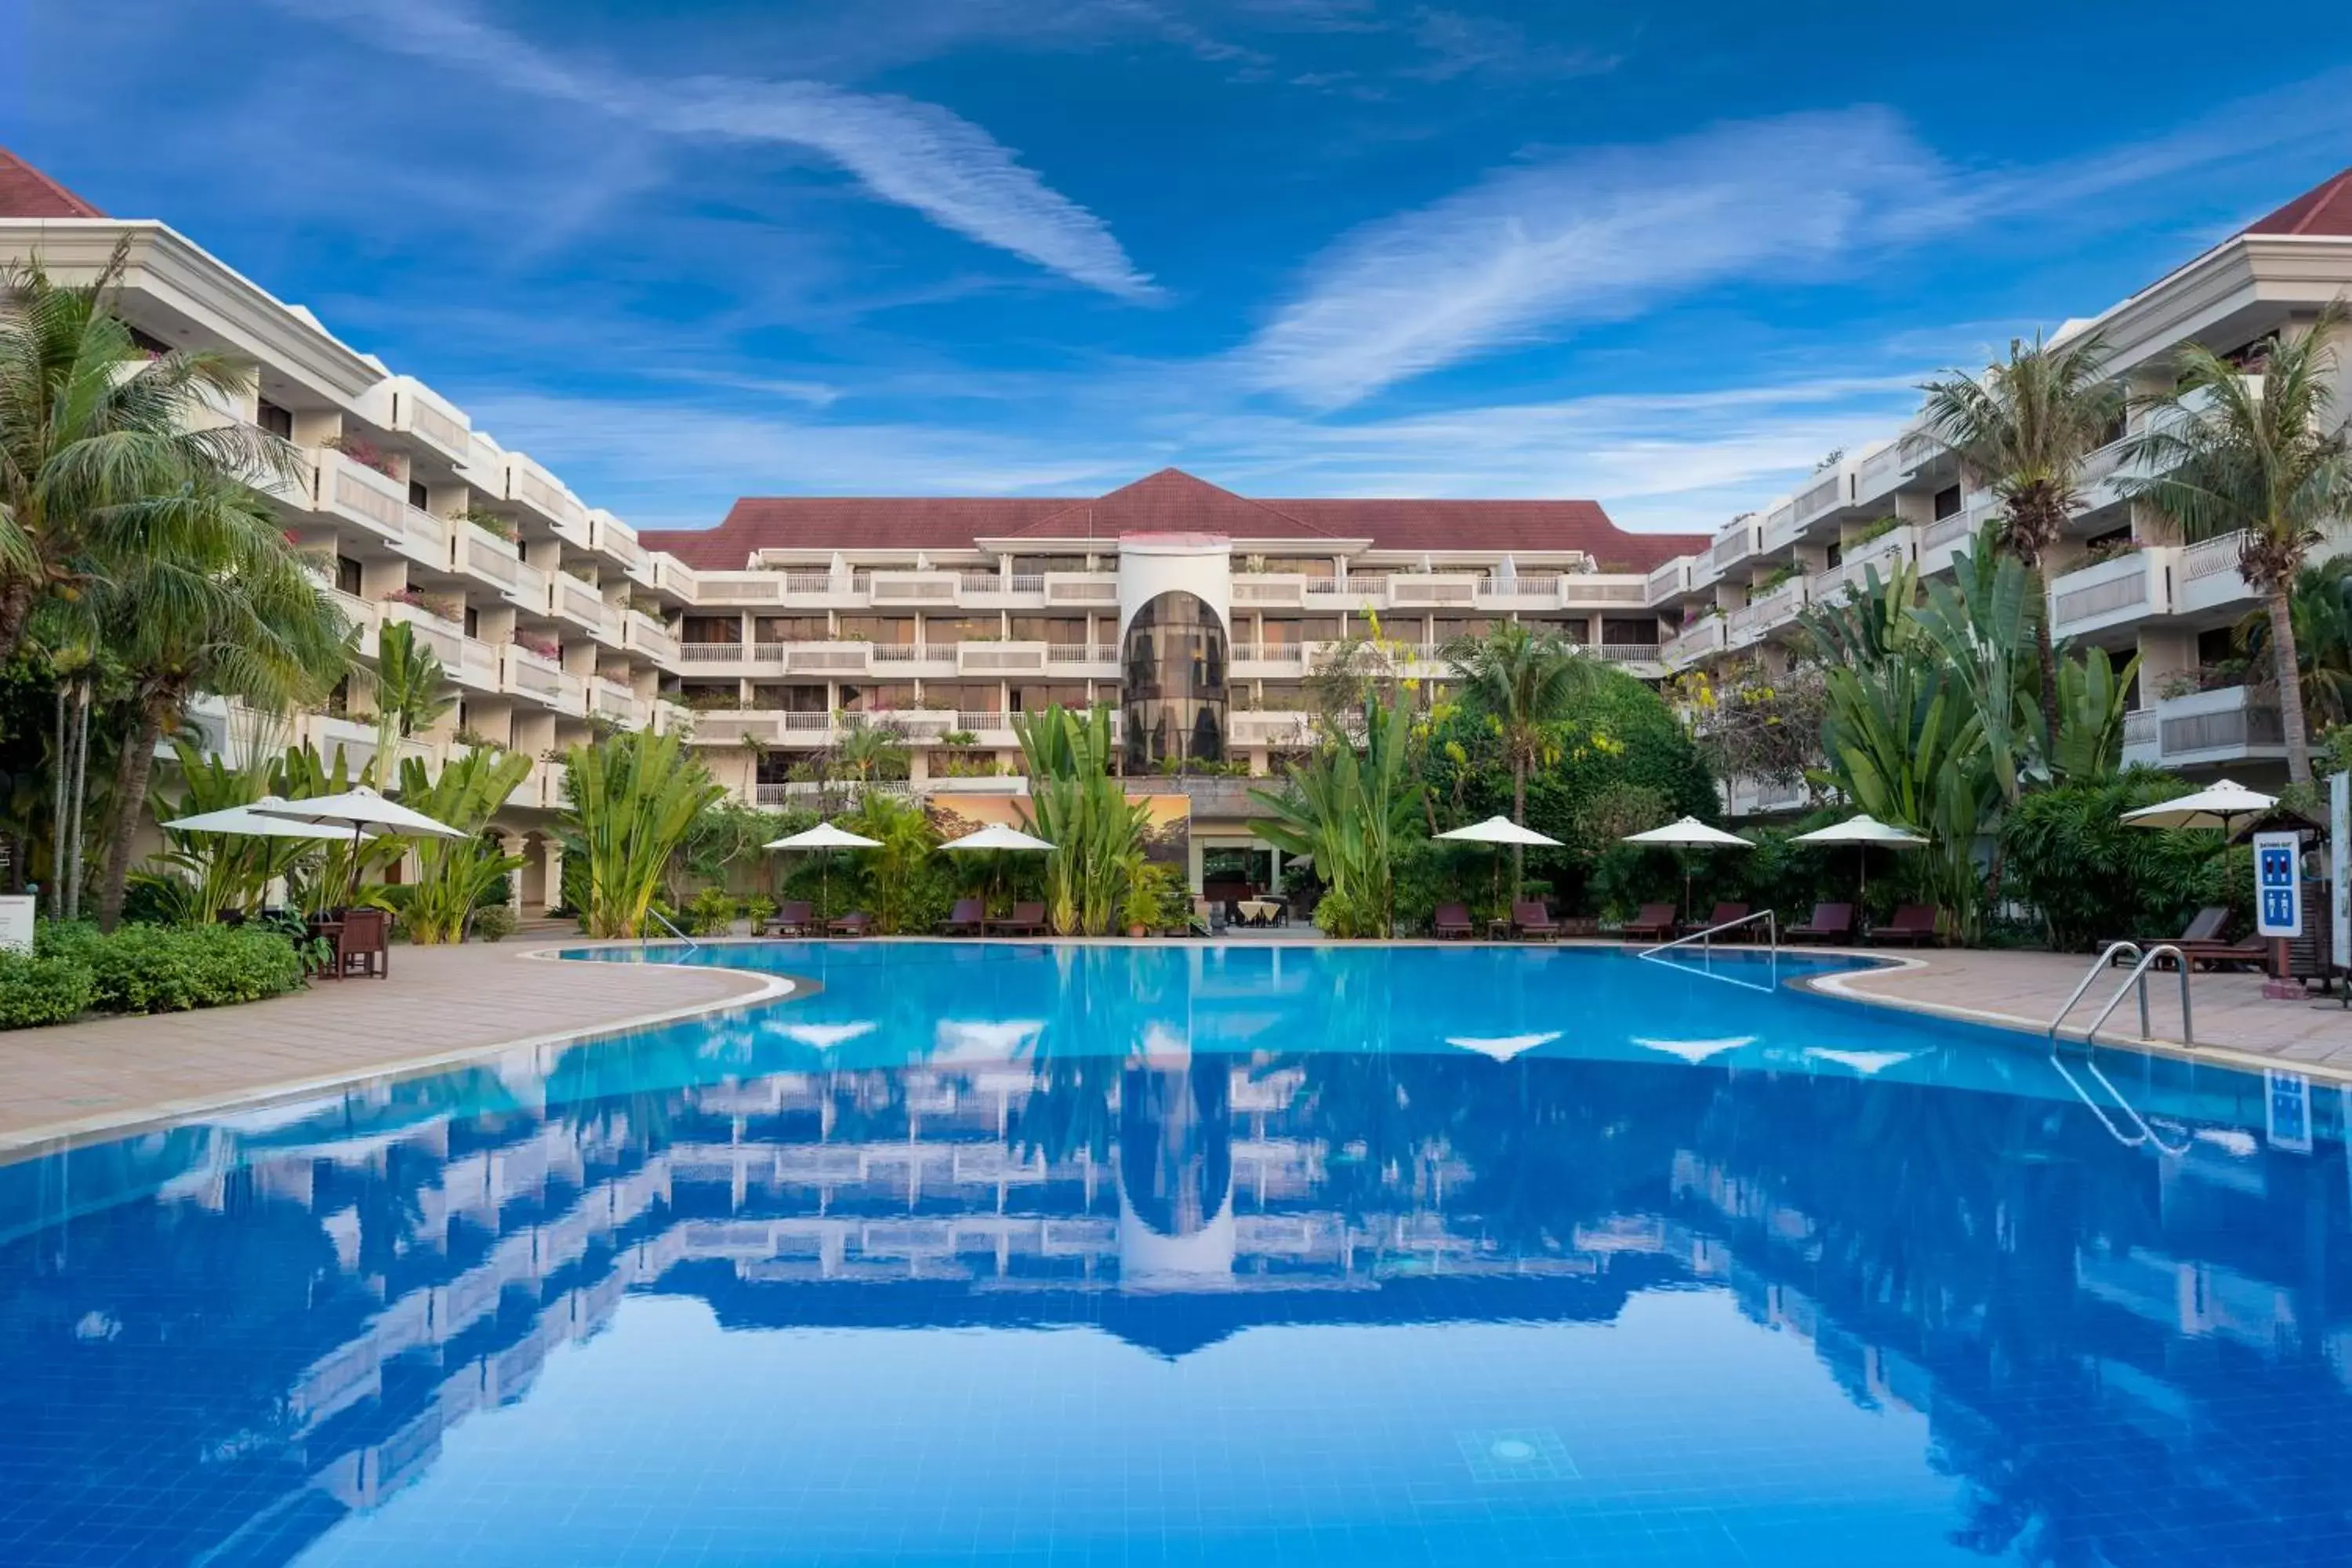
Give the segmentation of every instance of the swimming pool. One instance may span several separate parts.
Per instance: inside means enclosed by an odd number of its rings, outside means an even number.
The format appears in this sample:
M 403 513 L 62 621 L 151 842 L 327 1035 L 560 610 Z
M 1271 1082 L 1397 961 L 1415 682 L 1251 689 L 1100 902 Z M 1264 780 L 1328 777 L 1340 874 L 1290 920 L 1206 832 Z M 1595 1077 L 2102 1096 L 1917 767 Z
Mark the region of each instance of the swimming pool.
M 0 1563 L 2311 1563 L 2352 1561 L 2352 1268 L 2342 1098 L 2334 1087 L 2115 1052 L 2062 1071 L 2027 1041 L 1790 992 L 1805 962 L 1731 956 L 1675 968 L 1608 952 L 1542 949 L 868 942 L 710 949 L 663 957 L 776 967 L 815 989 L 745 1013 L 228 1115 L 0 1168 Z

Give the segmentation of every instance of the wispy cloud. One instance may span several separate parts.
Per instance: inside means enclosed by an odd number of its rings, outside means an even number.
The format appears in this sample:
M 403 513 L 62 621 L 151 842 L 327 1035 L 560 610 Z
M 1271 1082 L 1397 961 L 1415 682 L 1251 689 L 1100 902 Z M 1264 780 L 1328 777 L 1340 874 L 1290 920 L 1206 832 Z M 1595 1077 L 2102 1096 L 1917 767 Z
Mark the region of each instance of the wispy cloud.
M 1339 407 L 1397 382 L 1505 345 L 1533 341 L 1566 324 L 1622 318 L 1716 280 L 1822 263 L 1845 248 L 1878 210 L 1936 173 L 1933 160 L 1891 113 L 1863 110 L 1733 125 L 1650 146 L 1582 152 L 1500 172 L 1457 195 L 1357 231 L 1309 266 L 1307 291 L 1260 331 L 1243 357 L 1250 378 L 1312 406 Z
M 717 75 L 677 80 L 642 80 L 562 58 L 446 0 L 343 0 L 322 10 L 299 6 L 297 15 L 325 17 L 382 47 L 476 72 L 511 90 L 592 109 L 666 137 L 773 143 L 814 153 L 843 168 L 876 196 L 919 212 L 937 224 L 1108 293 L 1130 300 L 1151 299 L 1158 292 L 1098 216 L 1053 189 L 984 131 L 942 107 L 895 95 L 861 93 L 814 81 L 757 81 Z

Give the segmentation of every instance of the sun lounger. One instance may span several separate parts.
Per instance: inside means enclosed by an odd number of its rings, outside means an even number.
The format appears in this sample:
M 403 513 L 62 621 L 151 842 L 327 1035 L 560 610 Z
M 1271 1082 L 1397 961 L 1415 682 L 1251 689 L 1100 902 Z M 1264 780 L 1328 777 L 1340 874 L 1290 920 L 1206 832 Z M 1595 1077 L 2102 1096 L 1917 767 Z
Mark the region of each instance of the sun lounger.
M 1822 903 L 1815 906 L 1811 920 L 1804 924 L 1789 927 L 1780 934 L 1790 941 L 1828 942 L 1851 940 L 1853 933 L 1854 909 L 1853 905 L 1844 903 Z
M 787 900 L 780 903 L 764 928 L 769 934 L 776 936 L 803 936 L 814 934 L 818 928 L 813 903 L 801 900 Z
M 1559 926 L 1544 903 L 1538 900 L 1517 900 L 1513 903 L 1511 923 L 1515 934 L 1524 938 L 1540 937 L 1546 940 L 1558 940 Z
M 965 898 L 958 900 L 941 928 L 942 934 L 980 936 L 985 932 L 984 901 L 978 898 Z
M 1683 934 L 1694 934 L 1705 931 L 1715 931 L 1744 920 L 1750 912 L 1750 907 L 1743 902 L 1719 901 L 1704 921 L 1686 924 L 1683 929 Z M 1745 927 L 1736 931 L 1719 931 L 1714 941 L 1729 941 L 1746 940 L 1749 933 Z
M 1469 939 L 1474 933 L 1474 924 L 1465 906 L 1459 903 L 1439 905 L 1433 913 L 1432 930 L 1436 939 Z
M 2161 944 L 2179 945 L 2185 951 L 2194 944 L 2220 945 L 2222 932 L 2228 924 L 2230 910 L 2224 906 L 2202 907 L 2177 937 L 2139 937 L 2131 939 L 2143 952 Z M 2111 959 L 2111 964 L 2134 962 L 2128 954 L 2119 952 Z
M 993 931 L 1003 935 L 1044 935 L 1046 930 L 1045 909 L 1042 902 L 1015 903 L 1009 915 L 1004 919 L 992 922 Z
M 1634 917 L 1624 922 L 1621 932 L 1627 941 L 1640 940 L 1664 942 L 1673 938 L 1677 922 L 1674 904 L 1665 902 L 1645 903 Z
M 848 937 L 860 937 L 868 933 L 872 919 L 863 910 L 853 910 L 830 921 L 827 928 L 832 935 Z
M 1872 930 L 1868 938 L 1873 945 L 1934 945 L 1938 940 L 1939 911 L 1935 906 L 1914 904 L 1900 907 L 1889 921 Z

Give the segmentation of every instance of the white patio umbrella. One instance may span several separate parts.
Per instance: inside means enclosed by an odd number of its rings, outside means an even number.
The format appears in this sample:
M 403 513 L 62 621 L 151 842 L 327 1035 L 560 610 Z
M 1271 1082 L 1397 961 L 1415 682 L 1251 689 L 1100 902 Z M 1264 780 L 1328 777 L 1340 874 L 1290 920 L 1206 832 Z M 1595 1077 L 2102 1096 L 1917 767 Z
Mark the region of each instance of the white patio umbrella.
M 1882 823 L 1864 813 L 1840 823 L 1795 837 L 1790 842 L 1824 845 L 1853 844 L 1859 847 L 1861 869 L 1857 904 L 1865 901 L 1868 847 L 1877 845 L 1898 849 L 1922 847 L 1930 842 L 1927 837 L 1897 826 Z
M 1752 842 L 1707 825 L 1690 816 L 1646 832 L 1625 836 L 1622 841 L 1643 846 L 1674 847 L 1679 852 L 1694 848 L 1720 849 L 1753 849 Z M 1685 920 L 1690 919 L 1692 868 L 1687 854 L 1680 855 L 1685 875 Z
M 1006 825 L 992 824 L 966 836 L 941 845 L 941 850 L 950 852 L 1052 852 L 1055 845 Z M 1001 864 L 992 868 L 991 884 L 996 880 L 995 873 L 1002 870 Z
M 266 795 L 252 803 L 196 815 L 160 824 L 165 829 L 183 832 L 317 839 L 339 839 L 344 837 L 343 827 L 306 823 L 270 814 L 271 808 L 288 805 L 281 796 Z
M 1498 814 L 1480 822 L 1436 835 L 1437 838 L 1449 841 L 1487 844 L 1496 847 L 1494 871 L 1496 899 L 1499 902 L 1499 881 L 1500 847 L 1559 847 L 1559 841 L 1512 821 L 1507 816 Z
M 2161 828 L 2217 828 L 2229 834 L 2234 819 L 2263 813 L 2276 805 L 2276 797 L 2245 788 L 2227 779 L 2208 788 L 2185 796 L 2124 813 L 2121 819 L 2137 826 Z
M 828 823 L 821 823 L 815 826 L 767 843 L 762 847 L 768 850 L 820 850 L 825 852 L 821 877 L 821 899 L 829 912 L 829 880 L 830 851 L 838 848 L 880 847 L 880 842 L 839 828 Z
M 360 866 L 357 848 L 371 828 L 376 837 L 432 837 L 463 839 L 467 834 L 385 797 L 364 784 L 341 794 L 284 801 L 266 806 L 257 801 L 250 809 L 269 816 L 314 826 L 349 827 L 353 850 L 346 902 L 356 894 Z

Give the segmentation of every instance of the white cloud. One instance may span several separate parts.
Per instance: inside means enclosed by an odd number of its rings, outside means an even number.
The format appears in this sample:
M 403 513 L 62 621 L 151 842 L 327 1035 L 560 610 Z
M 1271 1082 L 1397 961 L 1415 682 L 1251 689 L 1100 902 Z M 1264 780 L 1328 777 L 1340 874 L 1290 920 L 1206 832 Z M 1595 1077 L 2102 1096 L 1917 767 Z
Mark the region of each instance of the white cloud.
M 520 37 L 442 0 L 343 0 L 323 11 L 298 10 L 299 16 L 325 16 L 374 45 L 482 74 L 508 89 L 593 109 L 662 136 L 776 143 L 815 153 L 843 168 L 877 197 L 915 210 L 940 226 L 1119 298 L 1145 300 L 1158 292 L 1097 216 L 1053 189 L 979 127 L 943 108 L 893 95 L 858 93 L 811 81 L 762 82 L 713 75 L 677 81 L 642 80 L 561 59 Z
M 1582 152 L 1496 173 L 1466 192 L 1356 231 L 1310 265 L 1307 292 L 1276 317 L 1243 353 L 1252 380 L 1316 407 L 1339 407 L 1395 383 L 1499 347 L 1534 341 L 1560 325 L 1630 317 L 1664 300 L 1728 279 L 1824 263 L 1854 243 L 1879 209 L 1934 174 L 1933 160 L 1891 115 L 1869 109 L 1727 126 L 1656 145 Z

